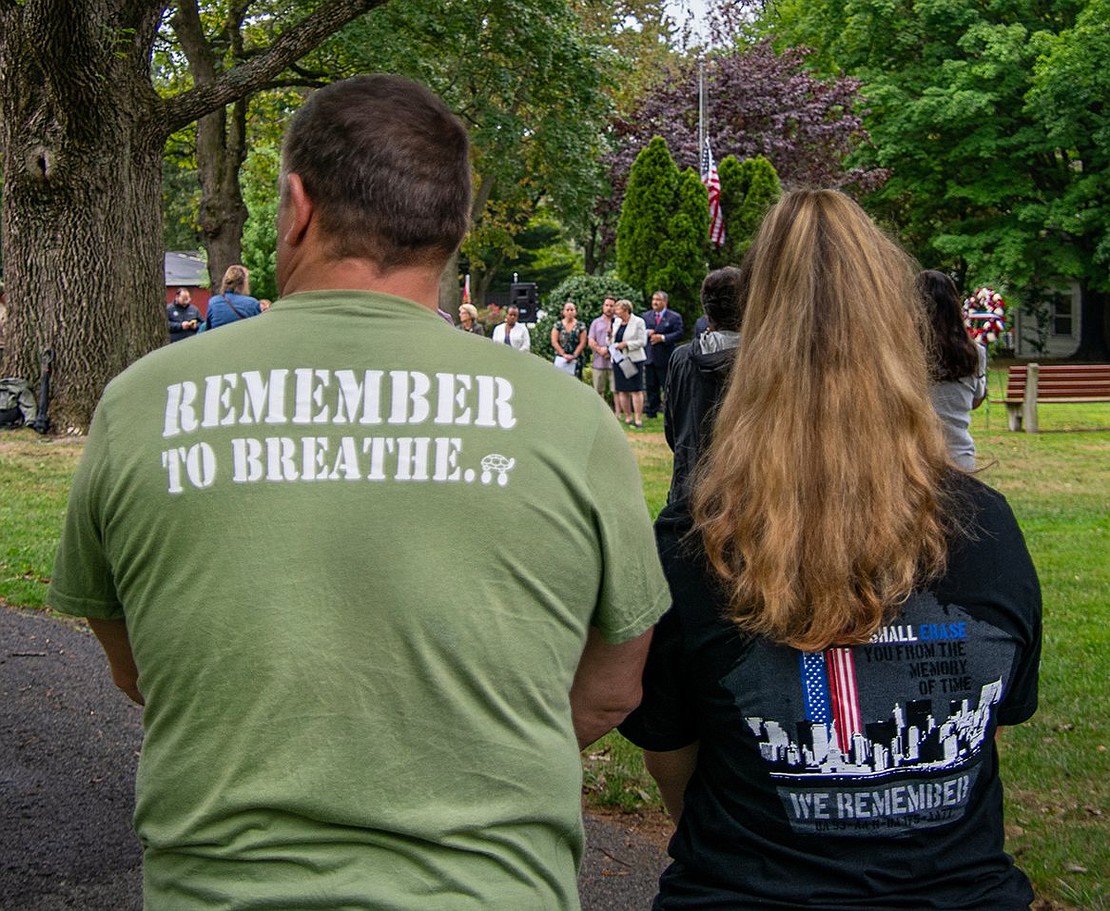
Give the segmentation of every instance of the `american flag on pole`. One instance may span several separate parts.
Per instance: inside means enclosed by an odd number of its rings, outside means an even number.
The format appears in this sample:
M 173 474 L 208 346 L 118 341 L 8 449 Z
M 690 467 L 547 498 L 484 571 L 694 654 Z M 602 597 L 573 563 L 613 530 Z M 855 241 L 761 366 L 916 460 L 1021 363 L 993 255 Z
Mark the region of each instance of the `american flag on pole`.
M 828 648 L 824 653 L 802 653 L 800 659 L 803 694 L 807 721 L 827 724 L 831 721 L 835 726 L 837 745 L 843 755 L 849 755 L 853 737 L 863 731 L 853 655 L 849 647 Z
M 471 302 L 470 285 L 470 275 L 468 272 L 465 277 L 462 299 L 462 304 L 468 304 Z
M 720 205 L 720 181 L 716 165 L 711 150 L 709 138 L 706 137 L 703 149 L 701 165 L 701 180 L 707 189 L 710 219 L 709 234 L 710 241 L 719 247 L 725 242 L 725 227 Z

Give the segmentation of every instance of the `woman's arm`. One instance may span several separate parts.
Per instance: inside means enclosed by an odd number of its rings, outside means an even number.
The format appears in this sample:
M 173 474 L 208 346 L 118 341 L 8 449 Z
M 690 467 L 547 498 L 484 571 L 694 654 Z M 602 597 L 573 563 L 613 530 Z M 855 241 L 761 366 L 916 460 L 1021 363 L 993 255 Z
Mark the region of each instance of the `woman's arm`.
M 582 353 L 586 346 L 587 334 L 585 328 L 580 328 L 579 333 L 577 346 L 571 358 L 577 359 Z
M 987 351 L 982 345 L 976 345 L 978 358 L 973 392 L 972 409 L 978 408 L 986 398 L 988 391 L 987 382 L 988 378 L 987 367 Z
M 563 357 L 568 357 L 559 343 L 559 338 L 558 323 L 551 329 L 551 344 L 556 354 Z
M 696 766 L 696 762 L 699 744 L 696 742 L 688 746 L 677 750 L 662 752 L 644 750 L 645 766 L 658 785 L 666 808 L 673 820 L 677 823 L 682 814 L 685 790 Z

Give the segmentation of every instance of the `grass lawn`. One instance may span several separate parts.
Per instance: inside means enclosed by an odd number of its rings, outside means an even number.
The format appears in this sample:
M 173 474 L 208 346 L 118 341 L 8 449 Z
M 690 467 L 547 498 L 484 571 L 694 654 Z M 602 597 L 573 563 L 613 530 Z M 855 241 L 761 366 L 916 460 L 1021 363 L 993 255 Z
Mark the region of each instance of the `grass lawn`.
M 1030 722 L 1005 731 L 1002 743 L 1002 771 L 1007 793 L 1008 848 L 1033 880 L 1042 908 L 1110 910 L 1110 653 L 1110 405 L 1042 405 L 1039 435 L 1009 433 L 1003 406 L 985 405 L 974 414 L 973 429 L 984 469 L 980 477 L 1007 495 L 1023 528 L 1042 580 L 1045 630 L 1040 710 Z M 69 484 L 80 450 L 80 442 L 45 439 L 25 429 L 0 435 L 0 605 L 42 608 Z M 585 758 L 587 800 L 592 806 L 658 813 L 661 807 L 657 791 L 644 772 L 638 751 L 614 733 L 594 745 Z M 664 506 L 671 457 L 663 438 L 660 418 L 646 422 L 645 431 L 628 434 L 643 471 L 645 497 L 653 516 Z M 991 377 L 991 395 L 1001 391 L 1000 378 Z

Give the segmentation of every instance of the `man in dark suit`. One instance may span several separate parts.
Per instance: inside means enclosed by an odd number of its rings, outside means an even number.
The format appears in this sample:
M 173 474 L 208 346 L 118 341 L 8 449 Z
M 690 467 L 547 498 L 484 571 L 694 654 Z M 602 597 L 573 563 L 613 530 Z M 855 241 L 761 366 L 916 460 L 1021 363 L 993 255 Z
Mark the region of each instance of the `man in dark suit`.
M 648 344 L 646 348 L 645 375 L 646 402 L 645 415 L 650 418 L 655 417 L 662 409 L 662 394 L 666 385 L 668 364 L 675 346 L 683 335 L 684 327 L 681 315 L 667 307 L 668 294 L 660 290 L 653 293 L 650 310 L 643 315 L 648 335 Z

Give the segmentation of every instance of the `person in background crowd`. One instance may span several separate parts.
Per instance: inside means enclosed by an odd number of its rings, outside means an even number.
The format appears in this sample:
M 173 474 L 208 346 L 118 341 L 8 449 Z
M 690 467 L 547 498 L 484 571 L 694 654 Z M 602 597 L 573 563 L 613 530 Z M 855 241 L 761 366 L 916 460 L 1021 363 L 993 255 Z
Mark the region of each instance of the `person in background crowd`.
M 201 325 L 202 315 L 199 309 L 191 303 L 191 295 L 188 289 L 182 287 L 177 290 L 174 300 L 166 305 L 166 314 L 168 322 L 170 344 L 194 336 Z
M 555 353 L 555 364 L 570 375 L 581 376 L 581 356 L 587 341 L 587 326 L 577 319 L 576 305 L 571 301 L 567 301 L 564 306 L 561 319 L 552 327 L 550 340 Z
M 660 290 L 653 293 L 650 310 L 643 315 L 647 333 L 646 361 L 644 367 L 644 379 L 646 394 L 645 415 L 652 419 L 662 410 L 662 401 L 667 383 L 667 375 L 670 358 L 674 348 L 681 339 L 684 331 L 683 321 L 681 315 L 669 309 L 667 293 Z
M 492 338 L 494 342 L 510 346 L 520 351 L 530 351 L 531 346 L 529 329 L 519 322 L 519 308 L 511 305 L 505 310 L 505 321 L 494 327 Z
M 463 331 L 485 337 L 485 333 L 484 328 L 478 320 L 478 316 L 477 309 L 471 304 L 465 303 L 460 305 L 458 312 L 460 321 L 457 327 Z
M 259 301 L 250 295 L 249 273 L 246 267 L 236 264 L 228 267 L 221 283 L 221 291 L 210 299 L 208 304 L 205 329 L 213 329 L 258 315 L 262 312 Z
M 611 295 L 604 298 L 601 314 L 591 322 L 587 335 L 587 342 L 593 354 L 592 365 L 592 386 L 603 399 L 608 388 L 616 408 L 616 401 L 612 362 L 608 346 L 610 342 L 616 301 Z
M 745 303 L 744 275 L 739 267 L 725 267 L 709 273 L 701 287 L 701 300 L 707 322 L 707 330 L 695 336 L 691 343 L 677 347 L 669 363 L 667 396 L 664 405 L 664 431 L 667 442 L 674 454 L 672 478 L 668 494 L 668 502 L 687 496 L 697 462 L 711 437 L 712 421 L 735 360 Z
M 615 361 L 614 378 L 616 390 L 616 412 L 618 417 L 624 414 L 624 424 L 643 429 L 643 392 L 646 333 L 643 320 L 633 313 L 631 302 L 625 299 L 616 301 L 616 319 L 613 324 L 613 349 L 621 354 L 621 360 Z
M 639 701 L 643 657 L 667 598 L 635 458 L 606 406 L 582 384 L 551 382 L 550 366 L 496 346 L 476 346 L 436 315 L 441 275 L 470 225 L 471 194 L 468 131 L 436 95 L 411 80 L 378 74 L 344 80 L 313 91 L 293 117 L 283 145 L 279 194 L 275 317 L 212 334 L 199 344 L 165 346 L 113 379 L 98 406 L 75 480 L 47 601 L 61 611 L 85 616 L 107 652 L 116 684 L 145 709 L 134 819 L 142 845 L 145 908 L 185 911 L 225 908 L 504 911 L 577 908 L 576 868 L 583 853 L 580 750 L 604 734 Z M 468 566 L 464 585 L 453 563 L 430 556 L 430 540 L 483 540 L 484 558 Z M 558 541 L 542 560 L 520 560 L 523 540 Z M 273 529 L 265 547 L 243 550 L 244 533 Z
M 965 326 L 959 293 L 950 277 L 938 271 L 926 270 L 919 273 L 916 283 L 925 303 L 928 317 L 928 349 L 931 354 L 929 366 L 931 383 L 930 398 L 941 421 L 947 445 L 954 462 L 968 471 L 975 470 L 975 444 L 970 432 L 970 413 L 982 403 L 987 393 L 987 353 L 985 348 L 972 340 Z
M 641 704 L 620 731 L 640 747 L 677 827 L 654 908 L 965 909 L 1008 911 L 1027 909 L 1034 896 L 1027 879 L 1004 851 L 1003 799 L 996 742 L 999 728 L 1029 719 L 1037 705 L 1041 626 L 1040 586 L 1019 527 L 1004 497 L 953 466 L 929 398 L 922 309 L 912 261 L 846 195 L 827 190 L 789 192 L 769 211 L 748 253 L 749 287 L 737 362 L 718 412 L 708 456 L 694 483 L 692 501 L 665 506 L 655 529 L 674 602 L 653 638 Z M 875 302 L 892 325 L 906 328 L 874 341 Z

